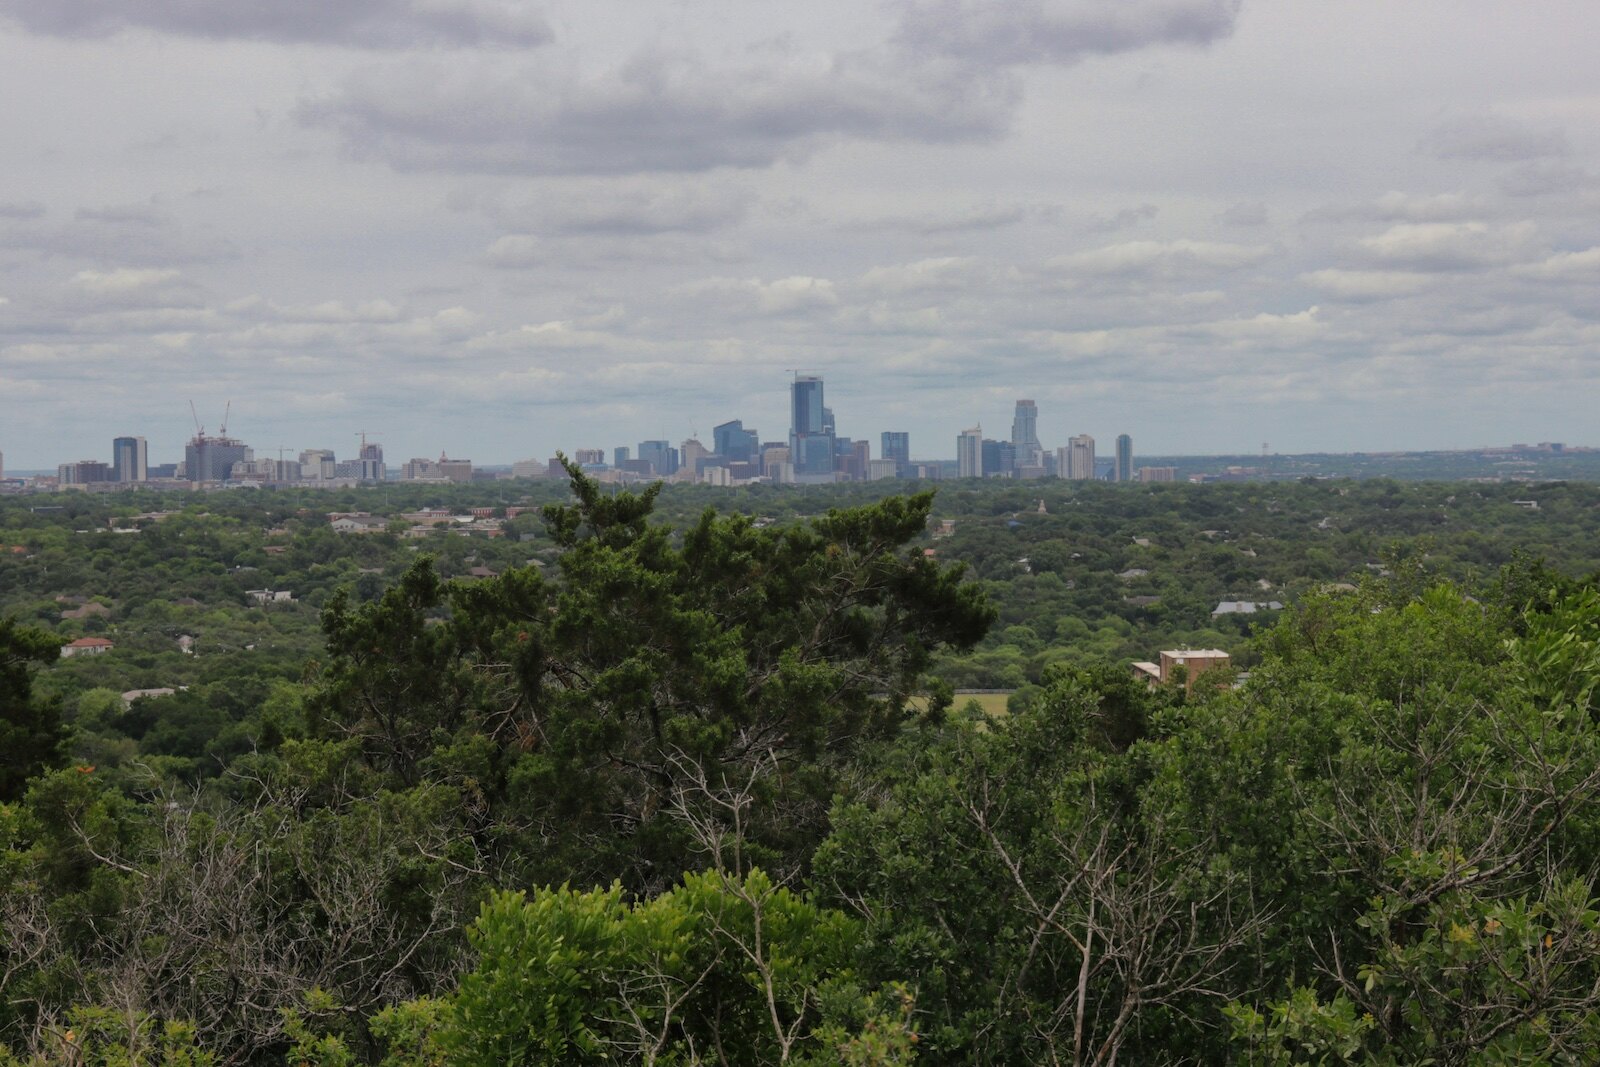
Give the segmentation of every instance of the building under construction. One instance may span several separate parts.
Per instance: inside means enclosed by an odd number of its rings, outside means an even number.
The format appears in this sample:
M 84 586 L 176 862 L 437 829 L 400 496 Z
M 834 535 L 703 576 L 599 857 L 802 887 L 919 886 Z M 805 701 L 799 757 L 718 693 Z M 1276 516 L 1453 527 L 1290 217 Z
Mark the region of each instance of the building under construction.
M 227 416 L 232 411 L 230 402 L 217 436 L 208 436 L 196 416 L 196 434 L 188 443 L 185 450 L 185 478 L 191 482 L 219 482 L 228 480 L 234 464 L 251 462 L 254 457 L 252 449 L 239 440 L 229 437 L 226 432 Z M 194 409 L 191 401 L 192 414 Z
M 210 436 L 198 432 L 188 443 L 185 449 L 185 477 L 192 482 L 218 482 L 227 480 L 235 463 L 248 463 L 254 459 L 253 450 L 241 441 L 227 436 Z

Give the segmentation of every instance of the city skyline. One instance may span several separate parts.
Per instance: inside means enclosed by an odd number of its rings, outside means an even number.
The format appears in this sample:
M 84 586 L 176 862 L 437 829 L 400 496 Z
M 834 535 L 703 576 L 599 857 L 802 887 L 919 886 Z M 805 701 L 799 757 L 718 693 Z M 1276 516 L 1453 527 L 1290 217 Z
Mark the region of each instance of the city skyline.
M 119 435 L 110 439 L 103 457 L 92 441 L 79 442 L 53 461 L 32 467 L 16 462 L 0 440 L 0 477 L 47 476 L 65 466 L 96 464 L 107 468 L 109 481 L 129 480 L 118 477 L 122 442 L 137 442 L 137 459 L 148 471 L 185 465 L 195 438 L 158 447 L 152 454 L 143 436 Z M 245 444 L 261 463 L 270 461 L 280 452 L 297 457 L 297 462 L 308 463 L 308 457 L 323 457 L 329 467 L 323 478 L 356 477 L 355 469 L 375 461 L 385 463 L 390 481 L 403 477 L 402 470 L 420 456 L 425 463 L 434 464 L 429 448 L 412 449 L 385 457 L 382 442 L 346 446 L 342 449 L 307 447 L 258 448 L 232 436 L 233 443 Z M 681 438 L 656 438 L 629 444 L 562 443 L 544 454 L 534 450 L 496 454 L 465 461 L 480 469 L 509 469 L 533 461 L 546 468 L 559 452 L 582 464 L 585 452 L 594 455 L 593 462 L 619 468 L 644 445 L 660 445 L 675 452 L 685 442 L 712 436 L 693 430 Z M 1313 451 L 1293 453 L 1270 447 L 1268 442 L 1228 452 L 1140 450 L 1140 455 L 1167 458 L 1250 458 L 1262 455 L 1385 455 L 1547 449 L 1551 443 L 1538 435 L 1529 435 L 1526 443 L 1512 444 L 1509 438 L 1450 448 L 1395 449 L 1376 445 L 1362 449 Z M 918 445 L 903 454 L 889 451 L 891 438 L 895 449 L 909 446 L 913 435 L 906 431 L 875 431 L 858 438 L 843 433 L 858 445 L 871 445 L 873 460 L 902 457 L 907 462 L 942 464 L 958 468 L 961 455 L 960 438 L 972 432 L 979 443 L 997 443 L 978 425 L 960 432 L 947 448 L 935 441 L 925 449 Z M 1107 450 L 1097 456 L 1100 465 L 1112 464 L 1114 481 L 1137 480 L 1138 466 L 1133 463 L 1133 435 L 1122 433 L 1101 438 Z M 1093 434 L 1064 436 L 1062 444 L 1044 449 L 1054 459 L 1069 451 L 1077 436 L 1095 439 Z M 1594 451 L 1599 445 L 1580 441 L 1555 443 L 1556 448 L 1571 451 Z M 728 455 L 720 448 L 707 444 L 707 454 Z M 336 476 L 331 467 L 336 463 L 347 472 Z M 734 419 L 723 425 L 743 424 L 743 419 Z M 448 458 L 449 449 L 440 450 L 440 458 Z M 341 436 L 341 430 L 322 438 Z M 358 432 L 351 436 L 360 439 L 365 436 Z
M 120 0 L 0 1 L 0 145 L 9 166 L 0 198 L 0 443 L 15 468 L 42 469 L 73 455 L 80 425 L 145 436 L 157 453 L 190 435 L 189 399 L 211 418 L 235 401 L 235 432 L 269 450 L 289 441 L 343 449 L 362 428 L 382 434 L 390 455 L 545 455 L 602 424 L 624 441 L 705 435 L 730 412 L 770 434 L 788 420 L 788 399 L 771 386 L 795 368 L 828 378 L 840 426 L 896 426 L 923 443 L 951 440 L 978 419 L 1000 438 L 1019 396 L 1101 441 L 1126 430 L 1150 453 L 1462 448 L 1500 440 L 1588 440 L 1600 391 L 1600 341 L 1593 298 L 1600 272 L 1600 72 L 1590 54 L 1600 11 L 1590 0 L 1314 3 L 1310 0 L 999 0 L 638 5 L 616 0 L 378 0 L 356 9 L 225 0 L 173 5 Z
M 826 397 L 823 377 L 795 373 L 788 386 L 790 423 L 786 437 L 762 439 L 758 430 L 737 417 L 713 426 L 709 448 L 694 430 L 676 444 L 669 438 L 644 439 L 634 444 L 566 444 L 554 450 L 583 465 L 646 473 L 641 464 L 657 475 L 670 475 L 706 456 L 728 463 L 754 464 L 759 476 L 790 482 L 827 482 L 839 475 L 866 480 L 871 460 L 893 461 L 895 477 L 908 477 L 913 463 L 962 465 L 963 447 L 958 438 L 954 462 L 934 445 L 920 451 L 913 449 L 909 430 L 841 431 Z M 224 482 L 235 463 L 276 464 L 273 480 L 284 480 L 284 453 L 294 455 L 302 473 L 286 480 L 350 479 L 367 482 L 384 480 L 387 471 L 409 478 L 414 467 L 437 468 L 447 463 L 447 449 L 437 462 L 419 457 L 386 465 L 382 442 L 370 431 L 356 431 L 360 442 L 353 459 L 339 460 L 340 449 L 279 445 L 277 461 L 271 459 L 272 448 L 258 449 L 227 430 L 226 421 L 210 434 L 194 410 L 194 432 L 183 447 L 179 467 L 188 481 Z M 1056 472 L 1058 452 L 1042 447 L 1038 434 L 1039 407 L 1032 399 L 1017 399 L 1009 440 L 981 439 L 985 455 L 972 463 L 975 471 L 1033 477 Z M 83 481 L 140 482 L 149 477 L 170 477 L 171 462 L 151 462 L 146 437 L 123 435 L 111 440 L 111 463 L 91 458 L 62 460 L 41 470 L 57 469 L 64 485 Z M 476 466 L 522 466 L 536 457 L 524 456 L 515 460 L 498 458 Z M 1124 466 L 1117 465 L 1111 480 L 1129 480 Z M 1093 477 L 1092 445 L 1089 466 L 1073 477 Z M 1004 461 L 988 453 L 998 446 L 1006 449 Z M 779 475 L 769 465 L 774 460 L 783 466 Z M 232 413 L 231 402 L 226 406 L 225 421 Z M 1128 434 L 1118 436 L 1119 451 Z

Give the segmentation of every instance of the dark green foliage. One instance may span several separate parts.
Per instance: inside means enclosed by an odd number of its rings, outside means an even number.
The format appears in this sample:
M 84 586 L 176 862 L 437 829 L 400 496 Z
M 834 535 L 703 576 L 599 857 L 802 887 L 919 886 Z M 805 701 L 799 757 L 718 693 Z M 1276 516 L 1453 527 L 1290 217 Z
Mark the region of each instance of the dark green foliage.
M 308 726 L 315 732 L 340 731 L 359 740 L 370 762 L 410 787 L 420 780 L 420 762 L 455 733 L 464 715 L 463 681 L 455 669 L 458 657 L 454 633 L 446 626 L 429 626 L 430 614 L 440 607 L 446 593 L 430 558 L 422 556 L 380 600 L 351 609 L 344 589 L 334 592 L 321 616 L 329 655 L 307 708 Z
M 35 664 L 52 663 L 59 658 L 62 641 L 45 630 L 18 625 L 13 619 L 0 619 L 0 801 L 15 800 L 22 792 L 29 778 L 62 760 L 64 735 L 58 701 L 34 693 L 33 680 Z
M 962 583 L 959 567 L 943 566 L 902 547 L 925 528 L 931 497 L 889 498 L 875 505 L 830 513 L 808 525 L 760 529 L 747 518 L 706 513 L 680 537 L 648 520 L 656 492 L 606 494 L 573 469 L 576 503 L 545 509 L 559 556 L 559 580 L 545 582 L 534 568 L 514 569 L 495 579 L 445 588 L 424 557 L 378 602 L 353 609 L 337 593 L 323 615 L 331 652 L 308 710 L 313 729 L 357 736 L 374 764 L 408 786 L 425 777 L 463 775 L 455 755 L 468 736 L 488 739 L 490 760 L 471 774 L 501 843 L 525 849 L 528 877 L 622 878 L 630 888 L 659 887 L 684 867 L 690 845 L 667 812 L 759 777 L 759 799 L 744 830 L 749 844 L 787 867 L 799 864 L 814 839 L 837 775 L 857 747 L 895 730 L 933 650 L 976 643 L 993 616 L 978 587 Z

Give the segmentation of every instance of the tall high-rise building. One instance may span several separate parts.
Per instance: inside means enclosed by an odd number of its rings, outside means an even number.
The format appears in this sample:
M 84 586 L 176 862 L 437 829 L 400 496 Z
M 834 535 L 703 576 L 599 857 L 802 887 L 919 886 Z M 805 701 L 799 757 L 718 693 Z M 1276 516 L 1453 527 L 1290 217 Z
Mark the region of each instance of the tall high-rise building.
M 599 448 L 581 448 L 575 450 L 574 459 L 579 466 L 603 465 L 605 461 L 604 450 Z
M 613 449 L 613 467 L 620 470 L 630 459 L 630 448 L 627 446 L 618 446 Z
M 835 447 L 831 411 L 825 407 L 823 381 L 819 376 L 796 376 L 791 388 L 791 409 L 790 460 L 796 480 L 815 482 L 831 481 L 835 467 Z
M 386 469 L 381 446 L 376 442 L 368 442 L 364 433 L 359 454 L 359 479 L 364 482 L 380 482 L 386 480 Z
M 121 482 L 143 482 L 148 480 L 148 463 L 147 444 L 144 437 L 123 436 L 115 438 L 113 442 L 113 458 L 111 466 L 114 480 Z
M 1076 480 L 1092 480 L 1095 475 L 1095 441 L 1089 434 L 1080 434 L 1069 439 L 1069 443 L 1065 450 L 1065 478 Z M 1060 469 L 1060 459 L 1058 454 L 1058 473 Z
M 1032 467 L 1041 466 L 1043 462 L 1043 450 L 1037 434 L 1037 406 L 1032 399 L 1019 399 L 1016 403 L 1012 429 L 1011 442 L 1015 450 L 1015 462 L 1017 467 Z
M 1133 480 L 1133 453 L 1131 436 L 1127 434 L 1121 434 L 1116 439 L 1115 465 L 1112 479 L 1119 482 L 1128 482 Z
M 791 434 L 819 434 L 823 432 L 824 390 L 823 379 L 813 376 L 797 376 L 791 386 Z
M 678 466 L 678 450 L 665 440 L 640 441 L 637 451 L 639 461 L 648 462 L 655 477 L 664 478 L 676 473 Z
M 896 477 L 904 477 L 910 462 L 909 445 L 909 433 L 902 431 L 886 431 L 881 434 L 881 458 L 886 461 L 893 461 L 896 465 Z
M 758 457 L 760 449 L 759 433 L 752 429 L 746 429 L 739 418 L 713 427 L 713 451 L 730 462 L 752 462 Z
M 981 477 L 983 473 L 983 439 L 981 425 L 965 431 L 958 436 L 957 449 L 957 477 L 966 478 Z

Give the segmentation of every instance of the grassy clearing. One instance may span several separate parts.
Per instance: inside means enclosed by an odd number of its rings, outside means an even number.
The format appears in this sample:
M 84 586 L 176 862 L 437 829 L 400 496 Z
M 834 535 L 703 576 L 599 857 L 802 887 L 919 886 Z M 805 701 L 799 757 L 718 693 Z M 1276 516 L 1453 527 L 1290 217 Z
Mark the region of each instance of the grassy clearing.
M 1010 693 L 994 693 L 972 694 L 956 693 L 951 710 L 953 714 L 958 714 L 968 705 L 969 701 L 976 701 L 986 714 L 993 716 L 1004 716 L 1007 712 L 1007 703 Z M 926 708 L 926 697 L 916 697 L 908 701 L 909 706 L 919 709 Z

